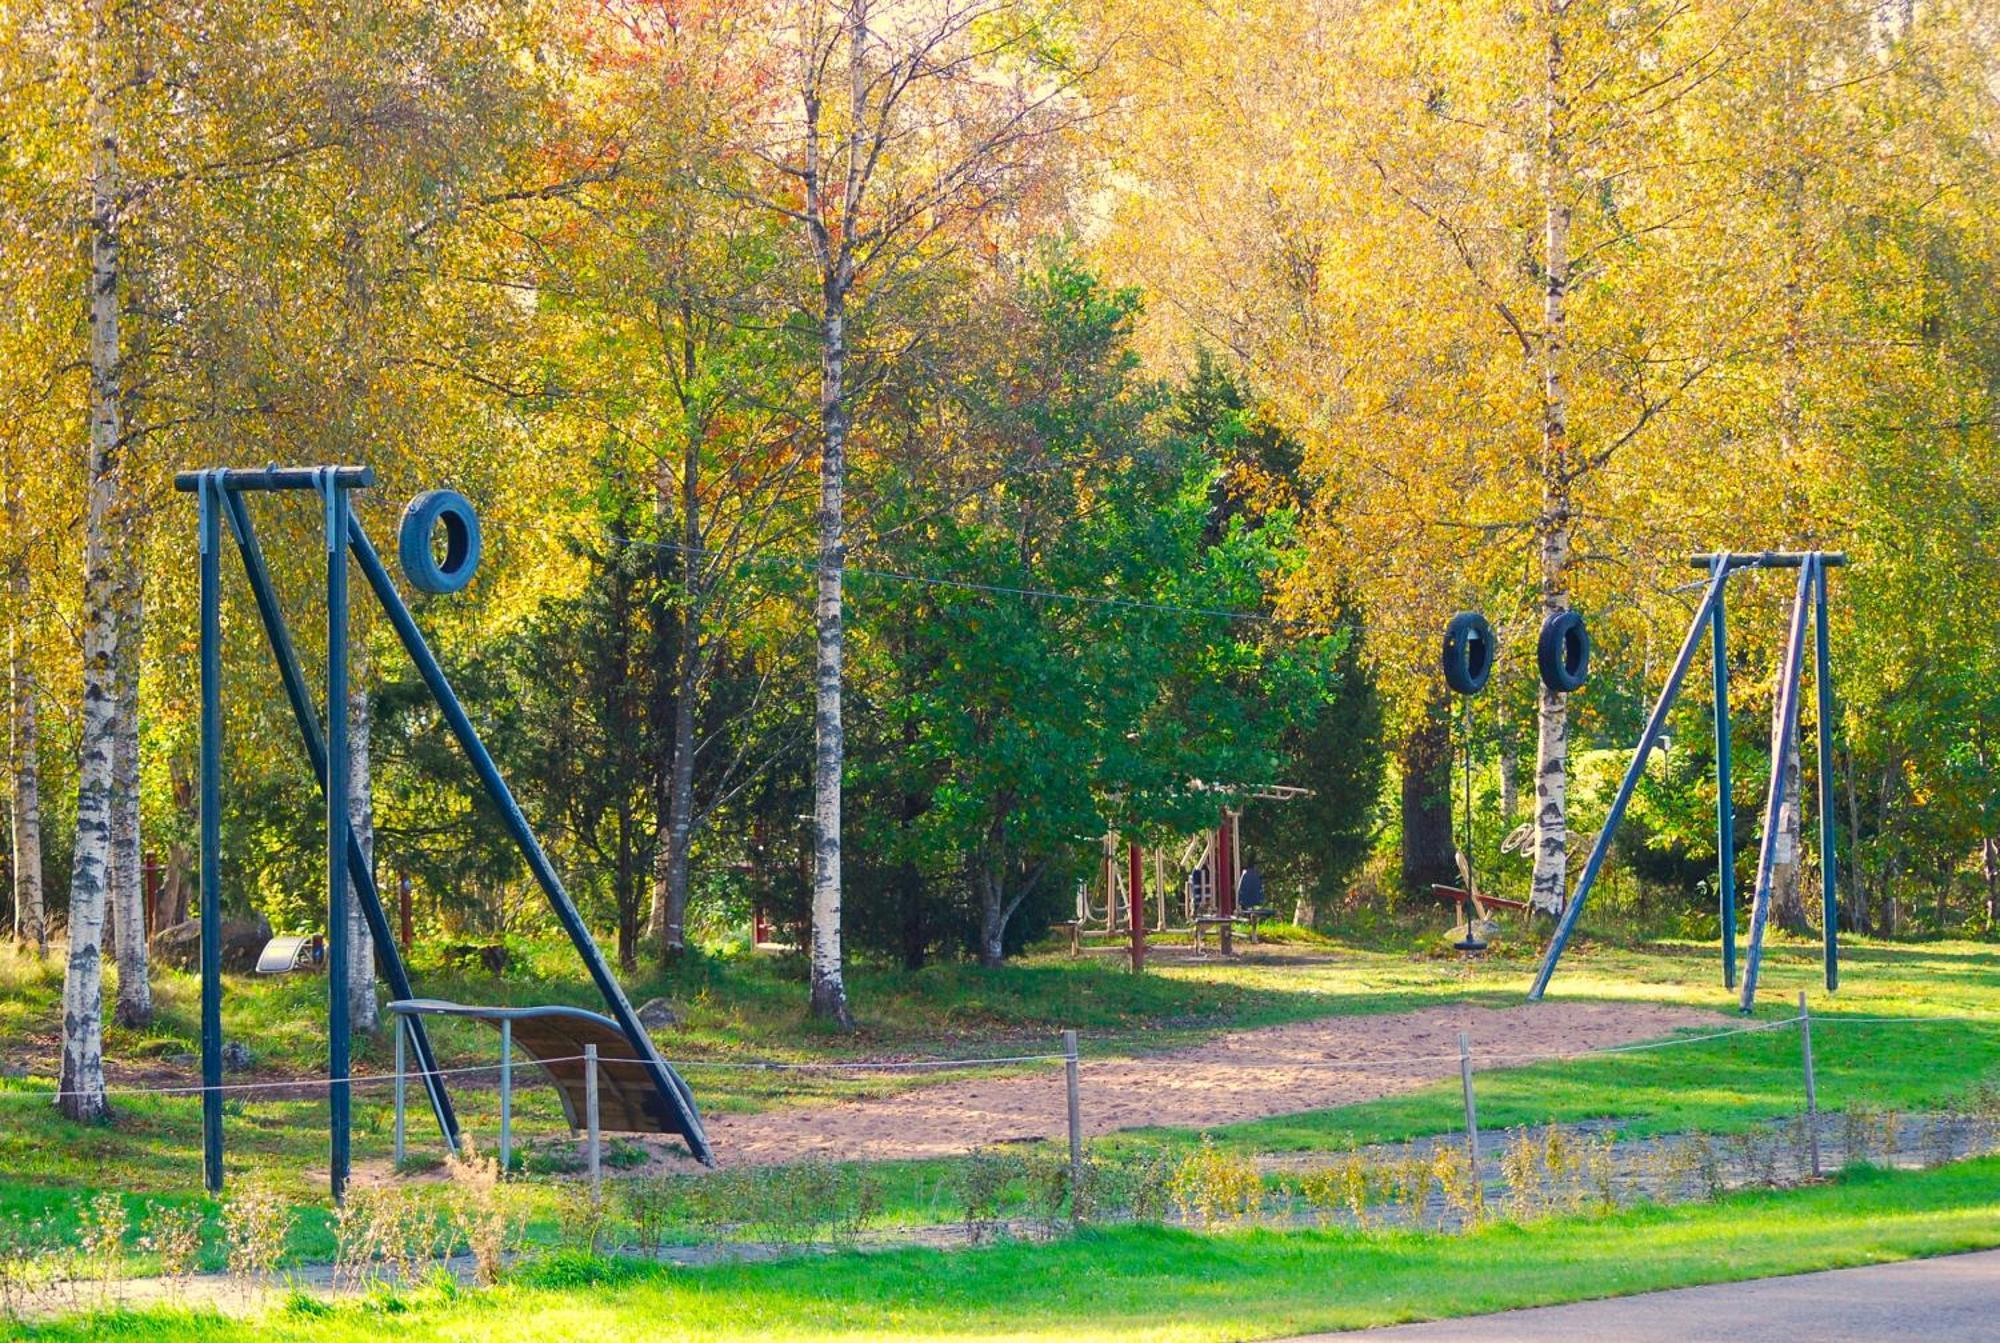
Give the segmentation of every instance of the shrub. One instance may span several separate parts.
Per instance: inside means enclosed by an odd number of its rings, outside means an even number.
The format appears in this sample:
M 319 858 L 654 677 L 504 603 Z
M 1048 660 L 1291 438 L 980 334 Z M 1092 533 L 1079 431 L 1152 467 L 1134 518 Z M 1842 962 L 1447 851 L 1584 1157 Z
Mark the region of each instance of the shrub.
M 1181 1161 L 1169 1179 L 1169 1195 L 1182 1218 L 1205 1228 L 1225 1220 L 1234 1222 L 1255 1214 L 1262 1206 L 1263 1183 L 1253 1161 L 1217 1149 L 1209 1135 L 1203 1133 L 1200 1146 Z
M 1443 1195 L 1444 1208 L 1440 1213 L 1440 1229 L 1444 1228 L 1445 1212 L 1456 1212 L 1463 1230 L 1475 1229 L 1486 1219 L 1486 1207 L 1484 1189 L 1469 1155 L 1454 1143 L 1440 1142 L 1434 1148 L 1431 1161 L 1431 1175 Z
M 968 1241 L 976 1244 L 992 1238 L 1005 1227 L 1001 1214 L 1011 1185 L 1024 1173 L 1023 1163 L 1017 1156 L 977 1148 L 955 1170 L 955 1188 Z
M 140 1247 L 158 1257 L 161 1275 L 176 1283 L 182 1283 L 195 1272 L 203 1245 L 203 1214 L 199 1208 L 170 1204 L 153 1204 L 145 1220 Z
M 249 1184 L 223 1203 L 222 1220 L 229 1272 L 239 1278 L 246 1293 L 252 1287 L 266 1285 L 284 1250 L 293 1217 L 289 1206 L 281 1197 L 267 1188 Z
M 1356 1226 L 1365 1228 L 1368 1223 L 1368 1203 L 1375 1177 L 1370 1160 L 1358 1151 L 1351 1151 L 1339 1161 L 1307 1171 L 1300 1181 L 1300 1194 L 1321 1225 L 1329 1225 L 1337 1213 L 1344 1212 Z
M 451 1220 L 475 1262 L 475 1277 L 480 1286 L 496 1283 L 517 1229 L 502 1186 L 499 1166 L 496 1159 L 479 1155 L 469 1135 L 464 1138 L 461 1151 L 446 1157 L 446 1168 L 451 1184 Z

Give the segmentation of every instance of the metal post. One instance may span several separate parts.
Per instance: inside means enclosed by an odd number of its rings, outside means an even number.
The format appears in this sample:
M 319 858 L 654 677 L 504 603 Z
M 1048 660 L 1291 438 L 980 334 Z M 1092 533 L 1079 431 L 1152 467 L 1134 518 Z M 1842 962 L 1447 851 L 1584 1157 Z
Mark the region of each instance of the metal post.
M 499 1156 L 500 1168 L 503 1174 L 511 1170 L 511 1106 L 512 1096 L 511 1053 L 511 1018 L 503 1017 L 500 1023 L 501 1038 L 500 1085 L 500 1123 Z
M 1575 926 L 1648 759 L 1663 730 L 1686 673 L 1711 618 L 1725 580 L 1726 569 L 1713 574 L 1659 698 L 1647 722 L 1623 780 L 1597 836 L 1575 890 L 1564 909 L 1529 994 L 1530 1001 L 1540 1001 Z
M 240 495 L 224 494 L 222 501 L 280 677 L 318 786 L 325 789 L 327 753 L 316 710 L 246 506 Z M 372 868 L 356 836 L 350 833 L 347 870 L 362 913 L 368 924 L 376 953 L 396 1001 L 408 1001 L 417 996 L 389 927 Z M 458 1123 L 423 1020 L 413 1015 L 407 1019 L 410 1048 L 447 1149 L 456 1152 Z
M 1806 1099 L 1806 1116 L 1812 1176 L 1817 1179 L 1822 1174 L 1817 1125 L 1817 1108 L 1816 1083 L 1811 1040 L 1811 1023 L 1805 990 L 1799 990 L 1798 1003 L 1802 1050 L 1802 1060 Z
M 1144 969 L 1147 949 L 1146 942 L 1146 902 L 1144 889 L 1143 856 L 1141 848 L 1135 841 L 1128 844 L 1128 895 L 1131 968 L 1136 972 Z
M 223 1186 L 223 1144 L 221 1079 L 220 956 L 220 758 L 222 729 L 220 651 L 220 484 L 210 472 L 201 472 L 198 479 L 199 615 L 200 634 L 199 671 L 201 706 L 200 743 L 200 947 L 201 981 L 200 1026 L 201 1043 L 204 1185 L 211 1194 L 220 1193 Z
M 335 1202 L 343 1200 L 349 1173 L 351 1125 L 348 932 L 348 875 L 347 848 L 351 831 L 348 804 L 348 673 L 347 496 L 325 476 L 320 483 L 325 507 L 327 599 L 327 721 L 326 849 L 330 1088 L 330 1182 Z
M 1819 786 L 1820 858 L 1822 881 L 1824 944 L 1824 983 L 1830 992 L 1838 989 L 1838 945 L 1837 856 L 1832 739 L 1833 705 L 1830 662 L 1826 565 L 1822 562 L 1814 566 L 1816 648 L 1815 667 Z
M 1717 805 L 1717 894 L 1724 987 L 1734 989 L 1736 982 L 1734 831 L 1731 728 L 1730 721 L 1725 590 L 1718 586 L 1712 616 L 1714 726 L 1716 749 Z M 1713 571 L 1727 576 L 1728 557 L 1726 552 L 1717 556 Z
M 1805 623 L 1814 566 L 1810 563 L 1801 566 L 1780 681 L 1779 723 L 1766 806 L 1739 1010 L 1747 1014 L 1753 1009 L 1761 961 L 1763 935 L 1768 921 L 1773 870 L 1792 746 L 1797 730 Z
M 592 1043 L 585 1045 L 587 1144 L 587 1163 L 594 1202 L 602 1199 L 601 1143 L 600 1139 L 598 1058 L 596 1045 Z
M 1459 1035 L 1460 1064 L 1468 1153 L 1473 1173 L 1476 1180 L 1480 1157 L 1479 1140 L 1472 1067 L 1468 1034 L 1462 1030 Z
M 407 1085 L 406 1062 L 406 1019 L 400 1014 L 396 1014 L 394 1049 L 394 1162 L 400 1168 L 406 1157 L 406 1099 Z
M 1079 1200 L 1083 1176 L 1082 1135 L 1081 1128 L 1078 1043 L 1077 1031 L 1067 1028 L 1062 1034 L 1065 1064 L 1070 1169 L 1071 1213 L 1073 1221 L 1079 1219 Z

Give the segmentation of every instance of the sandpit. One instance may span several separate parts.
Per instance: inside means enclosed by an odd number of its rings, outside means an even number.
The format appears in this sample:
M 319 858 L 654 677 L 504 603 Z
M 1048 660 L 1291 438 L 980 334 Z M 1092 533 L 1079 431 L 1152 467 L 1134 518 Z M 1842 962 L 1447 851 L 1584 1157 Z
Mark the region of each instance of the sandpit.
M 1225 1035 L 1200 1046 L 1136 1059 L 1093 1060 L 1085 1046 L 1081 1080 L 1083 1128 L 1091 1137 L 1144 1126 L 1210 1127 L 1394 1096 L 1457 1074 L 1458 1033 L 1468 1033 L 1476 1065 L 1506 1066 L 1527 1061 L 1504 1056 L 1572 1054 L 1664 1036 L 1679 1028 L 1722 1025 L 1714 1012 L 1656 1005 L 1559 1002 L 1496 1009 L 1456 1004 L 1402 1013 L 1340 1016 Z M 1067 1130 L 1063 1069 L 1054 1063 L 1032 1073 L 945 1081 L 880 1098 L 780 1108 L 754 1115 L 711 1115 L 705 1126 L 724 1165 L 768 1165 L 814 1157 L 835 1160 L 892 1160 L 961 1155 L 977 1146 L 1064 1136 Z

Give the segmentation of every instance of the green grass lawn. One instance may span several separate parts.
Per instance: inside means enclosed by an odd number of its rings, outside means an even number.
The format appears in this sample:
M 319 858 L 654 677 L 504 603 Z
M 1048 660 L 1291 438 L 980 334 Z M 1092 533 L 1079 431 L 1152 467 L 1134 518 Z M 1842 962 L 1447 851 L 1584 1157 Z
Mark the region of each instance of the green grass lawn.
M 1258 1230 L 1204 1234 L 1145 1227 L 1092 1231 L 1049 1244 L 1016 1243 L 953 1253 L 917 1250 L 801 1257 L 763 1264 L 676 1268 L 629 1262 L 553 1259 L 488 1292 L 418 1292 L 339 1308 L 295 1306 L 254 1321 L 171 1310 L 76 1319 L 22 1328 L 23 1341 L 128 1340 L 360 1340 L 392 1332 L 404 1343 L 434 1340 L 549 1338 L 620 1341 L 672 1335 L 689 1340 L 978 1337 L 1000 1339 L 1223 1340 L 1367 1326 L 2000 1246 L 2000 1159 L 1988 1158 L 1913 1174 L 1859 1170 L 1831 1184 L 1791 1192 L 1739 1194 L 1714 1203 L 1489 1227 L 1469 1235 Z
M 744 1110 L 920 1084 L 926 1077 L 749 1073 L 701 1066 L 706 1061 L 959 1057 L 1050 1048 L 1055 1030 L 1078 1024 L 1087 1055 L 1130 1055 L 1185 1043 L 1227 1029 L 1454 1002 L 1519 1005 L 1531 969 L 1523 948 L 1468 963 L 1423 943 L 1369 946 L 1309 938 L 1256 958 L 1196 963 L 1167 960 L 1136 976 L 1111 959 L 1039 954 L 998 972 L 947 964 L 916 973 L 860 968 L 850 981 L 864 1027 L 850 1037 L 804 1026 L 795 968 L 763 957 L 711 958 L 633 981 L 632 998 L 669 997 L 685 1021 L 662 1045 L 687 1071 L 705 1110 Z M 1949 1103 L 1983 1081 L 2000 1083 L 2000 949 L 1984 943 L 1850 944 L 1841 993 L 1820 990 L 1816 947 L 1777 939 L 1768 951 L 1760 1020 L 1791 1015 L 1799 988 L 1811 991 L 1821 1106 L 1919 1110 Z M 0 1217 L 15 1209 L 67 1223 L 90 1194 L 105 1187 L 161 1200 L 198 1197 L 199 1101 L 195 1096 L 117 1096 L 115 1125 L 80 1128 L 54 1114 L 46 1065 L 61 973 L 0 950 L 0 1056 L 31 1063 L 31 1076 L 0 1079 Z M 1797 1112 L 1801 1102 L 1798 1034 L 1790 1028 L 1670 1049 L 1502 1068 L 1484 1062 L 1477 1077 L 1482 1123 L 1488 1130 L 1549 1120 L 1616 1119 L 1628 1133 L 1734 1129 Z M 233 1186 L 252 1179 L 273 1185 L 299 1204 L 294 1261 L 327 1257 L 323 1099 L 229 1101 L 228 1170 Z M 1583 940 L 1573 947 L 1551 995 L 1595 1000 L 1663 1002 L 1716 1009 L 1718 1029 L 1740 1023 L 1719 983 L 1714 947 L 1682 942 L 1619 944 Z M 1387 1100 L 1230 1126 L 1213 1134 L 1220 1146 L 1253 1153 L 1322 1151 L 1455 1130 L 1463 1120 L 1456 1084 L 1439 1084 Z M 225 1029 L 257 1054 L 256 1079 L 309 1075 L 323 1069 L 323 980 L 238 978 L 225 993 Z M 565 946 L 545 945 L 505 977 L 420 965 L 421 991 L 471 1002 L 593 1001 Z M 168 1057 L 194 1050 L 195 980 L 168 973 L 159 982 L 160 1022 L 146 1035 L 111 1030 L 114 1083 L 187 1084 L 193 1071 Z M 953 1221 L 952 1161 L 878 1164 L 886 1223 Z M 387 1087 L 358 1087 L 355 1108 L 356 1162 L 386 1163 L 391 1131 Z M 553 1091 L 528 1084 L 515 1097 L 519 1140 L 567 1138 Z M 448 1067 L 491 1062 L 495 1040 L 484 1028 L 448 1021 L 437 1036 Z M 498 1124 L 493 1087 L 462 1082 L 453 1088 L 466 1128 L 489 1144 Z M 1158 1128 L 1105 1140 L 1110 1151 L 1194 1144 L 1193 1131 Z M 1984 1023 L 1848 1024 L 1844 1018 L 1983 1016 Z M 360 1072 L 388 1068 L 386 1034 L 357 1050 Z M 539 1233 L 553 1186 L 529 1179 L 525 1197 Z M 420 1100 L 412 1099 L 412 1148 L 436 1149 Z

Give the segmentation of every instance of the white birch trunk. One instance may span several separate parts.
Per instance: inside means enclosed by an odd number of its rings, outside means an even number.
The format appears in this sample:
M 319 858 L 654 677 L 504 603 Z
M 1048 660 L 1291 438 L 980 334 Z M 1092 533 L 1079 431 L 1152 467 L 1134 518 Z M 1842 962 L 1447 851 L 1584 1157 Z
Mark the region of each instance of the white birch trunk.
M 844 181 L 836 221 L 820 154 L 819 75 L 807 69 L 806 193 L 812 240 L 821 275 L 821 404 L 822 448 L 815 625 L 816 633 L 814 795 L 814 851 L 810 939 L 810 1012 L 815 1018 L 853 1024 L 845 992 L 841 921 L 842 889 L 841 837 L 844 754 L 843 695 L 844 623 L 844 496 L 846 439 L 851 420 L 846 388 L 847 300 L 854 281 L 852 218 L 867 179 L 864 148 L 867 101 L 867 0 L 854 0 L 844 18 L 849 62 L 849 110 Z
M 118 1024 L 132 1028 L 148 1027 L 152 1022 L 140 818 L 140 753 L 139 708 L 140 661 L 143 642 L 143 590 L 135 540 L 127 526 L 134 501 L 129 485 L 120 491 L 126 510 L 121 519 L 122 579 L 118 603 L 119 631 L 117 645 L 107 901 L 115 916 L 118 983 L 114 1014 Z
M 349 773 L 348 806 L 354 832 L 371 873 L 373 869 L 374 839 L 370 761 L 371 700 L 366 690 L 356 686 L 349 695 Z M 373 1033 L 379 1027 L 374 946 L 368 923 L 361 911 L 359 891 L 349 877 L 349 1012 L 351 1029 Z
M 110 545 L 110 515 L 117 490 L 116 471 L 121 446 L 117 138 L 110 110 L 103 96 L 111 35 L 108 0 L 94 0 L 91 9 L 91 262 L 89 278 L 89 454 L 85 524 L 83 620 L 84 681 L 79 756 L 78 802 L 70 897 L 69 948 L 63 995 L 63 1041 L 57 1104 L 70 1120 L 99 1121 L 109 1118 L 102 1055 L 103 998 L 101 941 L 105 916 L 115 714 L 117 570 Z
M 693 785 L 697 741 L 695 702 L 702 671 L 703 599 L 700 563 L 702 548 L 699 486 L 700 438 L 691 428 L 685 435 L 680 479 L 683 562 L 681 577 L 680 647 L 676 661 L 674 716 L 674 746 L 669 782 L 667 828 L 662 838 L 664 905 L 659 945 L 664 959 L 678 955 L 684 948 L 694 808 Z
M 38 958 L 47 956 L 47 931 L 43 881 L 39 762 L 39 692 L 34 680 L 31 649 L 26 620 L 30 593 L 19 495 L 18 462 L 9 455 L 10 476 L 5 500 L 9 532 L 19 548 L 9 574 L 11 621 L 9 642 L 11 833 L 15 907 L 14 932 L 17 943 L 31 949 Z
M 1808 923 L 1800 890 L 1800 868 L 1802 848 L 1801 814 L 1802 810 L 1801 759 L 1798 736 L 1795 732 L 1787 750 L 1786 783 L 1780 802 L 1771 881 L 1771 913 L 1780 926 L 1794 932 L 1804 931 Z M 1771 735 L 1771 757 L 1776 760 L 1783 727 L 1782 702 L 1784 687 L 1780 684 L 1775 688 Z
M 1567 574 L 1572 538 L 1571 482 L 1567 430 L 1567 285 L 1569 274 L 1570 185 L 1567 158 L 1567 97 L 1562 22 L 1566 15 L 1566 0 L 1548 0 L 1543 185 L 1545 220 L 1541 368 L 1543 415 L 1541 455 L 1542 504 L 1538 527 L 1541 608 L 1545 618 L 1570 607 Z M 1536 908 L 1559 913 L 1567 900 L 1567 698 L 1543 686 L 1538 689 L 1536 787 L 1536 831 L 1531 900 Z
M 814 1017 L 847 1024 L 852 1021 L 844 986 L 841 923 L 842 887 L 841 840 L 844 743 L 843 704 L 844 451 L 848 420 L 844 391 L 845 335 L 843 297 L 830 286 L 822 336 L 822 414 L 823 440 L 817 593 L 815 610 L 816 648 L 814 792 L 814 860 L 811 911 L 811 1012 Z

